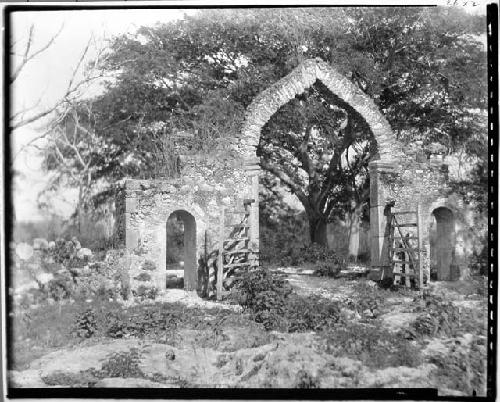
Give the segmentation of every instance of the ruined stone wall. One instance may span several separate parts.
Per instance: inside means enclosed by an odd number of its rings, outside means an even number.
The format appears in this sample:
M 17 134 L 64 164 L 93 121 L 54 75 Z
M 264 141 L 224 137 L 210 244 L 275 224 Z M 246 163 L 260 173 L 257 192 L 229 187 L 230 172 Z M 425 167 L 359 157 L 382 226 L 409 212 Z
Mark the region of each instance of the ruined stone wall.
M 404 159 L 394 161 L 390 163 L 377 161 L 370 163 L 371 195 L 371 203 L 370 214 L 372 237 L 372 266 L 380 267 L 389 265 L 388 213 L 387 205 L 393 203 L 392 211 L 415 211 L 418 204 L 420 208 L 422 244 L 427 253 L 426 259 L 430 264 L 431 246 L 431 231 L 435 229 L 436 222 L 432 214 L 437 208 L 444 207 L 451 211 L 453 218 L 454 235 L 453 256 L 453 264 L 458 266 L 461 278 L 467 276 L 467 258 L 472 251 L 467 245 L 472 234 L 470 230 L 473 226 L 474 213 L 472 209 L 464 204 L 461 198 L 452 192 L 449 186 L 447 165 L 436 159 L 418 161 L 414 155 L 408 155 Z M 398 216 L 398 223 L 415 221 L 415 217 L 411 215 Z
M 117 205 L 118 214 L 115 237 L 131 254 L 129 270 L 132 290 L 140 285 L 155 286 L 160 290 L 165 289 L 167 245 L 167 233 L 166 224 L 169 217 L 174 211 L 185 211 L 194 218 L 196 229 L 196 261 L 219 247 L 221 218 L 221 208 L 225 207 L 226 223 L 237 223 L 242 216 L 229 212 L 243 209 L 243 200 L 255 198 L 254 178 L 252 172 L 255 168 L 239 158 L 224 153 L 215 155 L 184 158 L 180 177 L 175 179 L 161 180 L 127 180 L 118 194 Z M 148 271 L 149 281 L 137 281 L 133 279 L 144 273 L 143 265 L 147 259 L 150 266 L 154 263 L 155 268 Z M 251 246 L 258 250 L 258 230 L 251 234 L 252 242 Z M 188 287 L 193 291 L 199 285 L 191 283 Z M 224 232 L 229 235 L 230 228 L 226 227 Z

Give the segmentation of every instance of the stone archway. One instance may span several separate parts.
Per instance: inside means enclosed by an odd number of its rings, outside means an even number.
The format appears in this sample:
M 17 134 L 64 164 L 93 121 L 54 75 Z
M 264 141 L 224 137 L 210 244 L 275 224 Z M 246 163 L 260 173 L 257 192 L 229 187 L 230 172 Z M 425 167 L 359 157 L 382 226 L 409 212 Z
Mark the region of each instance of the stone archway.
M 176 210 L 169 215 L 167 222 L 173 215 L 182 221 L 184 230 L 183 237 L 183 251 L 182 255 L 183 259 L 184 281 L 184 288 L 187 290 L 196 290 L 197 286 L 197 262 L 196 255 L 197 251 L 196 236 L 196 221 L 193 215 L 184 210 Z M 167 245 L 168 243 L 168 235 L 167 237 Z
M 358 87 L 323 60 L 317 58 L 304 61 L 289 74 L 259 94 L 248 107 L 244 124 L 242 130 L 241 142 L 242 148 L 254 152 L 259 142 L 261 129 L 278 109 L 296 96 L 301 94 L 318 80 L 322 82 L 330 91 L 345 102 L 361 115 L 371 129 L 377 143 L 379 154 L 381 160 L 391 160 L 402 154 L 399 145 L 389 124 L 371 98 L 362 92 Z M 254 156 L 249 153 L 248 157 Z
M 381 186 L 379 182 L 380 169 L 394 169 L 394 162 L 404 157 L 401 147 L 386 119 L 371 98 L 329 64 L 317 58 L 305 60 L 289 74 L 259 94 L 248 107 L 240 138 L 238 142 L 238 149 L 247 160 L 255 160 L 255 154 L 260 138 L 262 128 L 278 109 L 296 96 L 301 94 L 317 81 L 322 82 L 330 91 L 358 113 L 369 126 L 377 144 L 378 158 L 370 163 L 370 208 L 371 264 L 376 267 L 383 266 L 387 263 L 385 255 L 386 241 L 385 228 L 387 223 L 384 211 L 386 204 L 385 198 L 381 193 Z M 252 212 L 253 219 L 258 222 L 258 208 Z
M 457 274 L 453 270 L 452 266 L 456 265 L 455 256 L 456 237 L 455 228 L 455 220 L 453 212 L 448 207 L 438 207 L 431 212 L 435 222 L 431 223 L 430 238 L 430 248 L 431 274 L 438 280 L 451 280 L 456 279 Z

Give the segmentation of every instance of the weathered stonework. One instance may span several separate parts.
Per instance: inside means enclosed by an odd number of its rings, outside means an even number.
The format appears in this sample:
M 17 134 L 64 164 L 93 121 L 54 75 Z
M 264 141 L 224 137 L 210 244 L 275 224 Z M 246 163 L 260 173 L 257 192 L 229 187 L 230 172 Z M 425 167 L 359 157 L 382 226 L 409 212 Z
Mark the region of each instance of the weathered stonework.
M 130 253 L 129 264 L 130 281 L 132 289 L 146 283 L 143 267 L 146 261 L 152 261 L 157 269 L 148 271 L 151 286 L 155 286 L 161 291 L 165 290 L 167 245 L 166 236 L 166 221 L 175 212 L 184 222 L 185 244 L 189 250 L 185 254 L 184 279 L 185 287 L 190 290 L 200 289 L 201 261 L 219 246 L 221 227 L 221 208 L 225 207 L 226 215 L 237 219 L 238 215 L 230 213 L 242 209 L 244 199 L 252 199 L 249 220 L 251 224 L 249 249 L 259 252 L 258 174 L 259 170 L 256 148 L 259 143 L 261 129 L 279 108 L 319 80 L 332 92 L 358 112 L 369 126 L 377 143 L 378 157 L 370 163 L 370 209 L 371 263 L 372 267 L 388 267 L 388 203 L 394 202 L 394 210 L 415 210 L 418 203 L 421 209 L 423 246 L 430 251 L 425 259 L 432 261 L 431 226 L 433 220 L 447 224 L 437 229 L 453 242 L 453 253 L 442 258 L 459 267 L 462 277 L 465 272 L 464 246 L 461 237 L 462 228 L 469 224 L 459 199 L 451 194 L 447 185 L 447 171 L 445 165 L 435 161 L 429 162 L 418 156 L 404 154 L 387 121 L 373 101 L 348 79 L 322 60 L 314 59 L 305 61 L 290 73 L 257 96 L 250 105 L 239 137 L 229 140 L 218 154 L 182 158 L 180 178 L 164 180 L 127 180 L 118 194 L 116 206 L 115 242 L 125 246 Z M 450 279 L 451 272 L 442 274 L 440 279 Z M 450 213 L 437 209 L 445 207 Z M 443 243 L 437 248 L 445 249 Z
M 279 108 L 314 84 L 316 80 L 320 81 L 333 93 L 338 96 L 357 111 L 367 122 L 377 142 L 379 155 L 381 160 L 391 159 L 402 155 L 400 145 L 396 140 L 389 124 L 373 101 L 349 80 L 338 72 L 330 65 L 320 59 L 310 59 L 305 61 L 289 74 L 261 93 L 256 97 L 248 108 L 244 125 L 242 129 L 241 142 L 242 146 L 249 155 L 253 154 L 259 142 L 261 129 L 271 117 Z
M 444 280 L 463 278 L 468 274 L 467 270 L 466 255 L 464 244 L 464 229 L 470 225 L 472 211 L 465 207 L 462 200 L 456 195 L 452 193 L 448 184 L 447 165 L 434 161 L 419 162 L 414 155 L 406 155 L 404 158 L 390 162 L 374 161 L 370 163 L 370 182 L 371 192 L 370 221 L 372 242 L 371 253 L 371 263 L 373 267 L 389 267 L 388 253 L 389 239 L 387 205 L 392 204 L 392 211 L 415 211 L 419 204 L 421 220 L 421 234 L 423 248 L 429 250 L 430 255 L 425 256 L 429 264 L 440 265 L 437 275 L 437 279 Z M 403 223 L 416 220 L 413 215 L 404 215 L 399 218 L 399 223 Z M 443 208 L 449 212 L 445 222 L 438 211 Z M 447 235 L 449 244 L 445 247 L 439 245 Z M 446 257 L 436 257 L 438 252 L 449 253 Z M 446 264 L 438 264 L 438 258 L 446 260 Z M 448 233 L 443 233 L 443 225 L 447 225 Z M 455 269 L 460 272 L 454 275 L 450 269 Z M 432 232 L 441 232 L 439 236 Z M 425 267 L 426 271 L 431 267 Z
M 222 206 L 225 210 L 227 219 L 233 219 L 233 223 L 237 223 L 240 215 L 229 212 L 243 209 L 243 199 L 257 199 L 258 191 L 258 170 L 255 165 L 255 161 L 247 161 L 225 153 L 209 157 L 185 157 L 180 177 L 175 179 L 161 180 L 126 180 L 118 194 L 117 207 L 121 214 L 116 227 L 116 242 L 127 249 L 131 255 L 129 271 L 132 290 L 141 285 L 155 286 L 160 292 L 164 290 L 167 274 L 166 268 L 167 248 L 167 220 L 173 212 L 183 220 L 185 241 L 184 281 L 186 290 L 198 290 L 201 285 L 198 281 L 199 271 L 198 261 L 219 246 Z M 158 269 L 147 271 L 152 280 L 145 282 L 143 266 L 146 260 L 153 262 Z M 258 251 L 258 226 L 250 232 L 252 250 Z M 258 206 L 255 202 L 251 209 L 252 213 L 251 219 L 258 221 Z

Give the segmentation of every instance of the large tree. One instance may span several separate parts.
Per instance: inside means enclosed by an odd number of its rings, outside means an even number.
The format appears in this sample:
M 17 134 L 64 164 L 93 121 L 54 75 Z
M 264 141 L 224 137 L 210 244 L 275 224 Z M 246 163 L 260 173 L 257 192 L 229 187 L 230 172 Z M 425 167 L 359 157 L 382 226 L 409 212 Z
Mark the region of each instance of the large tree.
M 318 57 L 331 63 L 376 102 L 389 121 L 398 138 L 403 142 L 422 141 L 425 150 L 440 145 L 447 152 L 469 152 L 471 141 L 483 142 L 484 124 L 478 111 L 486 107 L 485 54 L 479 36 L 485 32 L 484 20 L 454 8 L 390 8 L 334 8 L 205 10 L 179 21 L 139 29 L 136 33 L 119 36 L 110 43 L 109 54 L 100 67 L 115 78 L 109 81 L 102 95 L 93 100 L 93 126 L 95 133 L 107 146 L 99 146 L 93 180 L 106 179 L 110 183 L 125 176 L 150 177 L 163 173 L 156 170 L 158 154 L 164 155 L 162 144 L 168 144 L 180 131 L 195 133 L 189 146 L 195 151 L 207 152 L 225 137 L 238 135 L 244 111 L 258 93 L 287 74 L 304 59 Z M 367 162 L 376 150 L 376 144 L 364 120 L 333 94 L 318 83 L 283 107 L 274 115 L 263 129 L 260 150 L 262 167 L 275 175 L 298 196 L 309 216 L 311 240 L 326 243 L 326 223 L 337 214 L 349 214 L 355 222 L 367 200 Z M 477 157 L 487 157 L 479 151 Z

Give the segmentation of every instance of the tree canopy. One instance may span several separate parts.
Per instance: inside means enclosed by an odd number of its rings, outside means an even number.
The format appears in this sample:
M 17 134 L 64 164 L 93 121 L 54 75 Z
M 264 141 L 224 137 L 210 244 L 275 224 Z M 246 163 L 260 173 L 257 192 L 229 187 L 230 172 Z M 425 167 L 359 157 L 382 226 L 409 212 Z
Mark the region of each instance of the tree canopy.
M 165 158 L 165 148 L 179 133 L 188 132 L 195 134 L 188 144 L 192 152 L 210 152 L 223 138 L 238 136 L 245 110 L 257 94 L 287 74 L 303 60 L 318 57 L 330 63 L 373 99 L 389 122 L 399 140 L 408 143 L 420 140 L 427 152 L 462 153 L 483 163 L 487 157 L 485 121 L 480 111 L 486 109 L 486 58 L 480 36 L 486 31 L 482 17 L 469 15 L 457 8 L 434 7 L 430 8 L 311 8 L 222 9 L 204 10 L 180 20 L 149 27 L 141 27 L 137 32 L 116 37 L 109 44 L 109 52 L 98 67 L 115 78 L 108 81 L 102 94 L 90 100 L 73 105 L 75 115 L 87 115 L 85 129 L 90 129 L 96 145 L 94 157 L 87 168 L 92 170 L 92 182 L 107 181 L 110 185 L 124 177 L 153 177 L 166 172 L 158 170 L 158 157 Z M 298 196 L 307 211 L 313 240 L 322 241 L 325 223 L 337 214 L 359 212 L 367 199 L 367 163 L 376 145 L 364 120 L 319 82 L 281 108 L 263 128 L 259 150 L 262 167 L 275 175 Z M 48 169 L 58 169 L 57 164 L 47 164 Z M 47 158 L 54 158 L 54 150 L 49 150 Z

